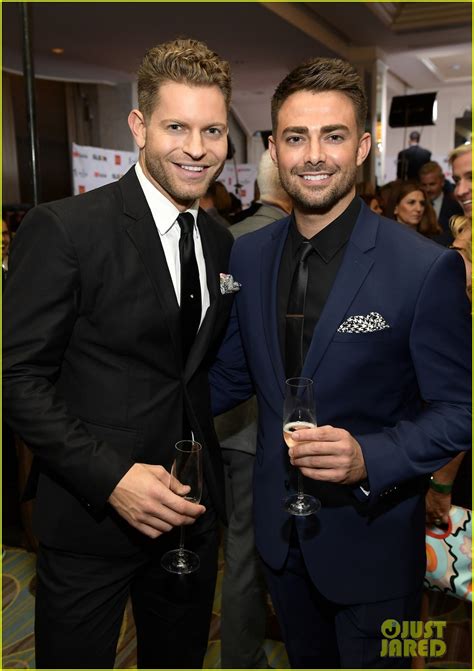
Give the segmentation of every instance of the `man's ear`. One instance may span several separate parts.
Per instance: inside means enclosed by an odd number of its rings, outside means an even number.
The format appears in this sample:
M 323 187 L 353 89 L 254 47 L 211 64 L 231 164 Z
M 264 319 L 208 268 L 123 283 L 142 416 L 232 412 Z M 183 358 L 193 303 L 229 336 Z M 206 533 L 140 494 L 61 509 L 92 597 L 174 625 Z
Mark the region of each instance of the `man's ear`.
M 146 126 L 144 117 L 142 113 L 137 109 L 133 109 L 130 113 L 128 117 L 128 124 L 134 139 L 139 149 L 143 149 L 145 145 L 146 141 Z
M 268 141 L 268 148 L 272 159 L 276 166 L 277 165 L 278 165 L 276 146 L 273 136 L 269 136 Z
M 365 133 L 360 137 L 357 153 L 357 157 L 356 162 L 357 166 L 361 166 L 367 157 L 370 151 L 371 147 L 371 137 L 370 133 Z

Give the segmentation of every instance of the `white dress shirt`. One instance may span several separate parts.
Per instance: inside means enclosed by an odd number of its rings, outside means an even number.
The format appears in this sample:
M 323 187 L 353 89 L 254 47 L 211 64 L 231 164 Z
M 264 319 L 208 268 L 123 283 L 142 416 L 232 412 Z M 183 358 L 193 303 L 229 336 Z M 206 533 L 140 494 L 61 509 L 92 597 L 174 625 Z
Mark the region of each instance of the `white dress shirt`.
M 158 231 L 179 306 L 180 302 L 181 280 L 180 269 L 179 242 L 181 231 L 177 219 L 180 212 L 173 203 L 160 192 L 149 180 L 145 175 L 138 161 L 135 166 L 136 174 L 150 209 Z M 194 219 L 194 230 L 193 234 L 196 258 L 200 280 L 202 308 L 200 326 L 210 304 L 205 263 L 201 239 L 197 225 L 198 201 L 185 211 L 190 212 Z
M 438 197 L 432 200 L 431 202 L 435 211 L 437 219 L 439 218 L 441 208 L 444 196 L 443 192 Z

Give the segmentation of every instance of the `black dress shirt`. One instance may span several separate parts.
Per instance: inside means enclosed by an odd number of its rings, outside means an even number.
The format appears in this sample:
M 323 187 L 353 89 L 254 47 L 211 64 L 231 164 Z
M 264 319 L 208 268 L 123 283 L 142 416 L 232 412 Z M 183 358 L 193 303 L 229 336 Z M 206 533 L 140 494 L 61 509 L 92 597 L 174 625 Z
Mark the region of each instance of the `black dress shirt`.
M 343 213 L 309 240 L 314 250 L 308 258 L 308 282 L 306 296 L 303 341 L 303 351 L 306 356 L 314 331 L 332 287 L 344 255 L 345 248 L 350 237 L 361 206 L 360 199 L 356 196 Z M 299 257 L 300 244 L 306 240 L 298 231 L 293 214 L 281 260 L 278 279 L 278 316 L 279 336 L 281 351 L 285 353 L 285 318 L 292 279 Z

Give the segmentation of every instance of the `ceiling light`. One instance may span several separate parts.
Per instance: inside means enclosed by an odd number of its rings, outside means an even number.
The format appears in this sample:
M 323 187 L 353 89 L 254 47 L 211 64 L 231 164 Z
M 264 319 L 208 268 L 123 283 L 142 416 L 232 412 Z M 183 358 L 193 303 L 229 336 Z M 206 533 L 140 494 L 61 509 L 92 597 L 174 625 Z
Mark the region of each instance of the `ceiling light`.
M 56 55 L 60 55 L 64 53 L 64 49 L 62 48 L 53 48 L 52 47 L 51 52 Z

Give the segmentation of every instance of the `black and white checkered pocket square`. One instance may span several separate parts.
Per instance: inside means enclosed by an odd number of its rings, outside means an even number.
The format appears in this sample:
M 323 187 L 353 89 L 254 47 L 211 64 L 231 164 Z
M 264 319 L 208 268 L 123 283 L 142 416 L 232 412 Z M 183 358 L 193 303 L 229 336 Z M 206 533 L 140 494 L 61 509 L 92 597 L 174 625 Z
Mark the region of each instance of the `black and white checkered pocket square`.
M 378 312 L 372 312 L 364 316 L 362 315 L 356 315 L 348 317 L 343 323 L 341 323 L 337 330 L 338 333 L 371 333 L 391 328 L 390 326 Z

